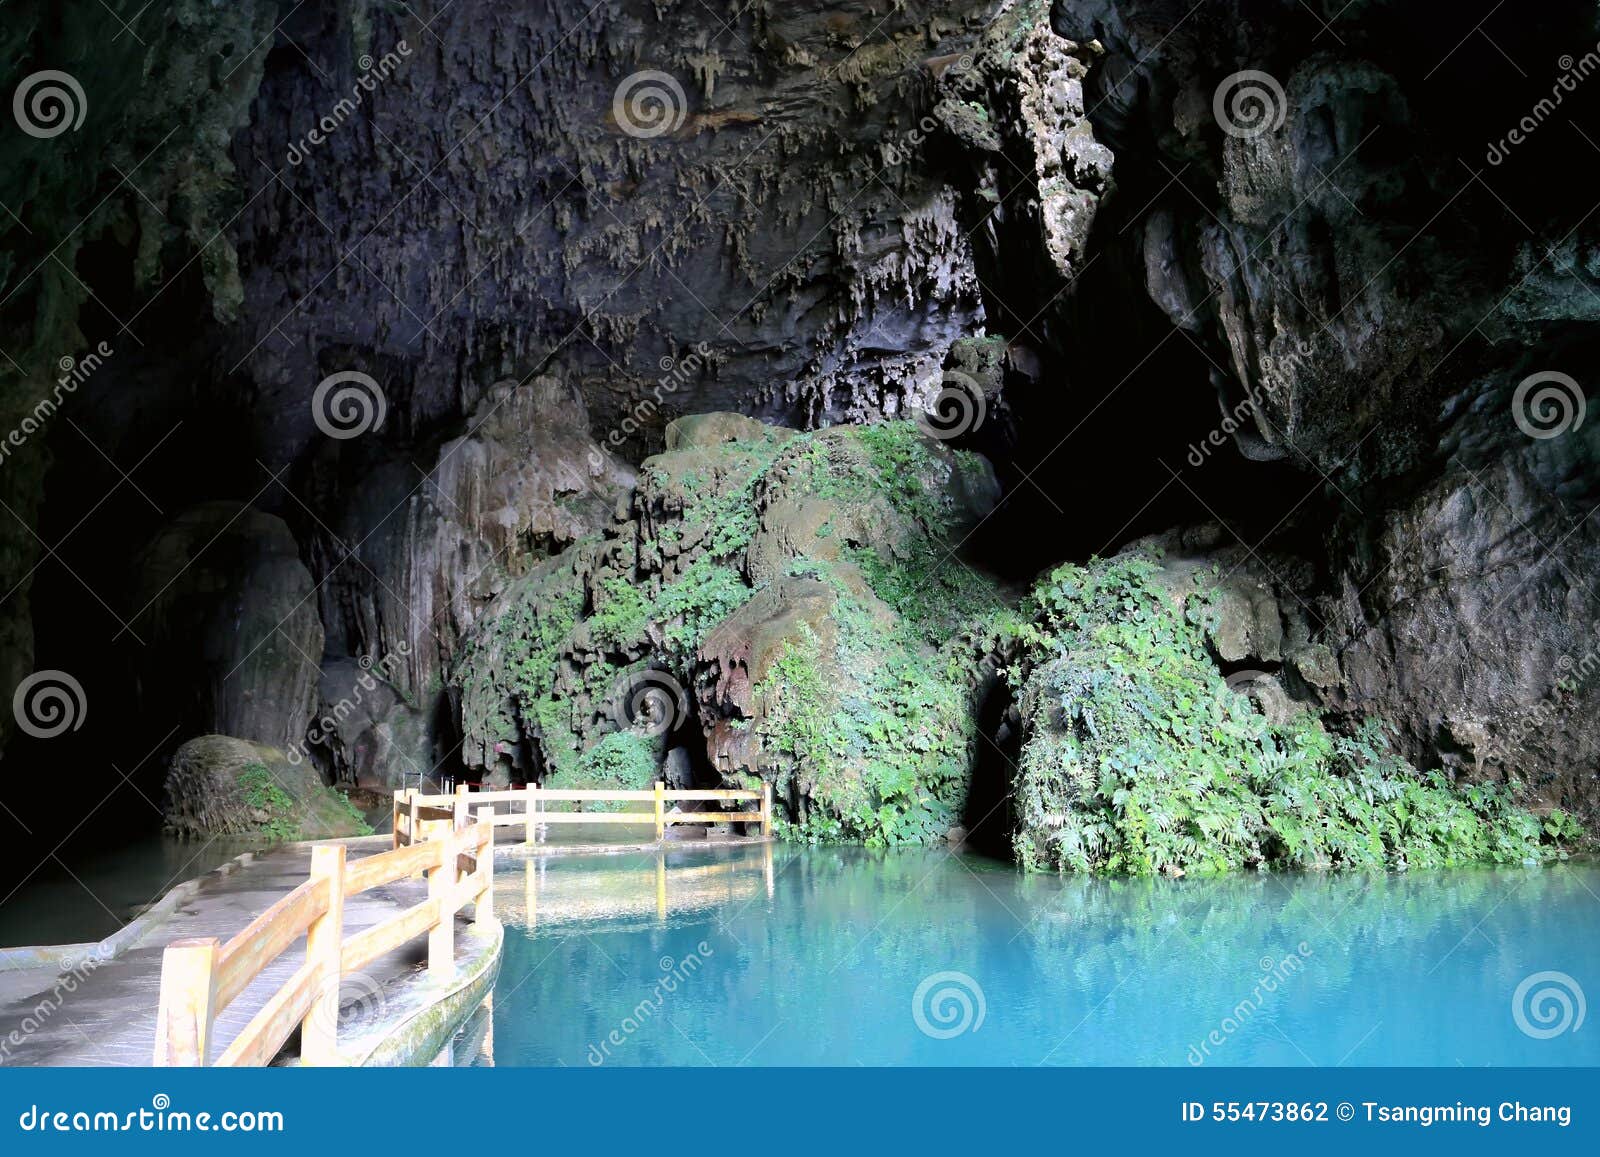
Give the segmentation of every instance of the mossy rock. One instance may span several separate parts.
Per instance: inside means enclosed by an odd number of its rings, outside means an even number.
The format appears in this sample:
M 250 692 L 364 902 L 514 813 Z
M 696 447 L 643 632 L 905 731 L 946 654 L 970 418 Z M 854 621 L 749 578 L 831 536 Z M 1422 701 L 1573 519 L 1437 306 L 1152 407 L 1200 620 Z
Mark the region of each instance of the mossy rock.
M 896 843 L 939 841 L 959 813 L 974 730 L 968 702 L 970 678 L 940 647 L 968 611 L 1003 602 L 998 585 L 949 559 L 950 547 L 993 506 L 998 491 L 987 461 L 949 448 L 906 422 L 802 432 L 770 427 L 739 415 L 711 414 L 678 420 L 668 431 L 668 450 L 643 462 L 631 511 L 602 538 L 579 544 L 514 585 L 484 617 L 457 673 L 468 762 L 564 786 L 605 787 L 641 778 L 645 750 L 659 767 L 668 747 L 660 728 L 617 709 L 635 679 L 675 681 L 693 715 L 667 721 L 683 743 L 699 730 L 711 765 L 730 783 L 772 782 L 798 836 Z
M 315 769 L 305 762 L 292 763 L 282 750 L 223 735 L 205 735 L 186 742 L 172 757 L 166 780 L 166 825 L 171 832 L 188 837 L 245 836 L 263 837 L 273 842 L 330 838 L 370 834 L 371 830 L 345 796 L 323 785 Z
M 1264 867 L 1389 869 L 1540 861 L 1553 855 L 1562 822 L 1549 826 L 1515 803 L 1515 788 L 1481 785 L 1459 789 L 1437 772 L 1424 774 L 1395 754 L 1380 726 L 1370 721 L 1349 735 L 1330 734 L 1309 711 L 1280 722 L 1261 714 L 1248 695 L 1227 686 L 1206 644 L 1217 628 L 1216 595 L 1199 572 L 1186 597 L 1177 598 L 1157 559 L 1131 554 L 1055 570 L 1035 591 L 1036 622 L 1026 632 L 1032 656 L 1019 691 L 1024 740 L 1017 785 L 1017 856 L 1026 867 L 1142 875 L 1208 873 Z

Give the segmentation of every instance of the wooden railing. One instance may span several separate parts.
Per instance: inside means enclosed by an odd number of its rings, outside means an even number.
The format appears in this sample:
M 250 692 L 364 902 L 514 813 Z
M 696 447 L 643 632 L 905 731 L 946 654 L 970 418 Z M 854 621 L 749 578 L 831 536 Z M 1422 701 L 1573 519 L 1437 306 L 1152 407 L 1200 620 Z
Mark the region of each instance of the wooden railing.
M 155 1066 L 208 1066 L 216 1018 L 262 971 L 303 936 L 306 940 L 305 961 L 256 1013 L 214 1062 L 218 1067 L 268 1064 L 298 1027 L 301 1032 L 301 1061 L 308 1065 L 336 1065 L 340 980 L 426 932 L 429 977 L 448 981 L 454 974 L 454 923 L 457 912 L 471 902 L 477 923 L 493 920 L 493 811 L 485 806 L 469 827 L 464 812 L 453 808 L 441 817 L 428 813 L 411 829 L 422 838 L 391 851 L 347 863 L 345 845 L 314 846 L 309 880 L 288 893 L 225 943 L 214 937 L 180 940 L 169 944 L 164 953 L 154 1056 Z M 343 928 L 344 901 L 367 890 L 424 873 L 427 877 L 427 899 L 346 939 Z
M 679 824 L 739 822 L 760 824 L 764 836 L 772 835 L 772 797 L 770 783 L 760 789 L 668 789 L 658 780 L 652 790 L 546 789 L 534 784 L 518 789 L 470 792 L 465 785 L 457 787 L 455 795 L 426 795 L 413 789 L 396 792 L 393 802 L 394 847 L 399 848 L 413 842 L 428 824 L 464 817 L 467 809 L 486 805 L 495 826 L 520 826 L 526 843 L 535 843 L 539 827 L 549 824 L 613 824 L 654 825 L 656 841 L 664 838 L 666 826 Z M 654 803 L 651 811 L 587 812 L 551 812 L 546 805 L 555 802 L 646 802 Z M 667 804 L 682 801 L 758 802 L 758 811 L 667 812 Z M 494 813 L 493 804 L 522 804 L 521 812 Z

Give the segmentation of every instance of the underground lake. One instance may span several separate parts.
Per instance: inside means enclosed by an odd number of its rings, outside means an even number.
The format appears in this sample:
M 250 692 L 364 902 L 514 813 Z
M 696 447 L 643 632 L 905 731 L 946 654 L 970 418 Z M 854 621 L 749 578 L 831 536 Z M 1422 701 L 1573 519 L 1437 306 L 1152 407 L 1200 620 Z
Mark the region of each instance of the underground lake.
M 498 911 L 507 925 L 504 958 L 492 998 L 492 1049 L 468 1054 L 498 1065 L 685 1065 L 1567 1066 L 1600 1064 L 1600 1034 L 1581 1030 L 1583 997 L 1571 981 L 1600 955 L 1600 869 L 1593 864 L 1369 874 L 1256 873 L 1210 880 L 1092 879 L 1028 875 L 985 857 L 941 851 L 782 847 L 554 856 L 501 864 L 496 880 Z

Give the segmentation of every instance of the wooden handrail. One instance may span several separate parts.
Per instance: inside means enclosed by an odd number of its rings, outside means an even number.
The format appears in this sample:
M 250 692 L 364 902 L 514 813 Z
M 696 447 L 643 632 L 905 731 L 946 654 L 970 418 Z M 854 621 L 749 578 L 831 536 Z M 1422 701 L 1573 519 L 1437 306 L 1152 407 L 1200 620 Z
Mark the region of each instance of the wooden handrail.
M 463 785 L 452 795 L 424 795 L 418 789 L 396 793 L 393 814 L 395 818 L 394 842 L 397 848 L 416 841 L 427 817 L 451 809 L 459 821 L 468 806 L 488 805 L 488 822 L 496 826 L 523 826 L 525 843 L 534 843 L 539 829 L 547 824 L 653 824 L 657 841 L 664 838 L 667 826 L 700 823 L 746 822 L 760 824 L 764 836 L 772 836 L 772 797 L 770 783 L 758 790 L 738 788 L 668 789 L 658 780 L 651 790 L 547 789 L 533 783 L 522 788 L 471 792 Z M 650 810 L 611 812 L 549 812 L 544 805 L 553 802 L 650 802 Z M 680 801 L 719 801 L 758 802 L 759 810 L 751 812 L 730 811 L 671 813 L 666 805 Z M 495 803 L 523 804 L 521 813 L 493 813 Z
M 220 1066 L 268 1064 L 298 1027 L 302 1064 L 336 1065 L 340 979 L 426 932 L 429 938 L 429 976 L 448 979 L 454 974 L 454 919 L 460 908 L 471 903 L 477 923 L 493 921 L 493 812 L 484 806 L 469 825 L 462 804 L 447 810 L 396 795 L 395 816 L 406 813 L 406 844 L 347 866 L 344 845 L 319 845 L 313 849 L 311 878 L 280 899 L 224 944 L 213 937 L 172 942 L 164 953 L 154 1059 L 156 1066 L 208 1066 L 216 1017 L 276 959 L 304 935 L 306 960 L 268 999 L 216 1060 Z M 367 890 L 421 873 L 428 873 L 428 899 L 346 939 L 343 933 L 344 901 Z M 455 816 L 461 822 L 438 824 Z
M 218 954 L 216 1003 L 219 1009 L 227 1006 L 263 968 L 308 931 L 313 921 L 328 911 L 331 890 L 327 880 L 310 879 L 300 885 L 276 902 L 221 947 Z

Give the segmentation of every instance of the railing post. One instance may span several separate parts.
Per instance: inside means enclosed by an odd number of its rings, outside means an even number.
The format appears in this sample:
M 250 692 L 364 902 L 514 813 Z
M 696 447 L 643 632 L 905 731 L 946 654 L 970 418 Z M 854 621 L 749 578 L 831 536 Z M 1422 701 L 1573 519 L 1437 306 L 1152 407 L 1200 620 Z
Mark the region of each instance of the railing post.
M 419 788 L 408 794 L 407 800 L 409 807 L 407 838 L 407 844 L 416 844 L 419 839 L 420 803 L 421 789 Z
M 763 836 L 770 839 L 773 835 L 772 818 L 772 787 L 770 781 L 763 781 L 761 809 Z
M 208 1066 L 215 1000 L 215 967 L 220 941 L 215 937 L 176 940 L 165 948 L 161 976 L 153 1064 L 159 1067 Z
M 400 835 L 400 815 L 405 789 L 400 789 L 391 796 L 391 831 L 392 835 L 391 850 L 396 850 L 401 846 Z
M 667 913 L 667 891 L 666 882 L 665 851 L 663 847 L 658 848 L 656 862 L 656 910 L 658 920 L 665 921 Z
M 344 883 L 347 848 L 340 844 L 313 847 L 310 874 L 312 881 L 326 879 L 329 887 L 328 909 L 309 924 L 305 960 L 320 971 L 315 996 L 302 1026 L 301 1047 L 302 1065 L 331 1066 L 339 1063 L 337 1044 L 342 962 Z
M 444 831 L 434 842 L 440 855 L 428 875 L 428 896 L 437 903 L 436 923 L 428 932 L 428 971 L 431 979 L 449 981 L 454 975 L 454 920 L 457 895 L 458 836 L 452 831 Z
M 530 782 L 525 785 L 525 808 L 524 841 L 527 846 L 535 843 L 537 826 L 534 814 L 536 786 Z
M 654 786 L 655 837 L 658 842 L 663 840 L 665 824 L 664 817 L 664 781 L 656 780 Z
M 454 805 L 454 828 L 459 831 L 467 827 L 469 819 L 469 805 L 467 799 L 469 789 L 466 783 L 456 786 Z
M 479 836 L 485 840 L 478 850 L 478 873 L 481 878 L 475 904 L 474 922 L 479 926 L 494 921 L 493 894 L 494 860 L 494 809 L 491 805 L 477 809 L 477 818 L 480 829 Z

